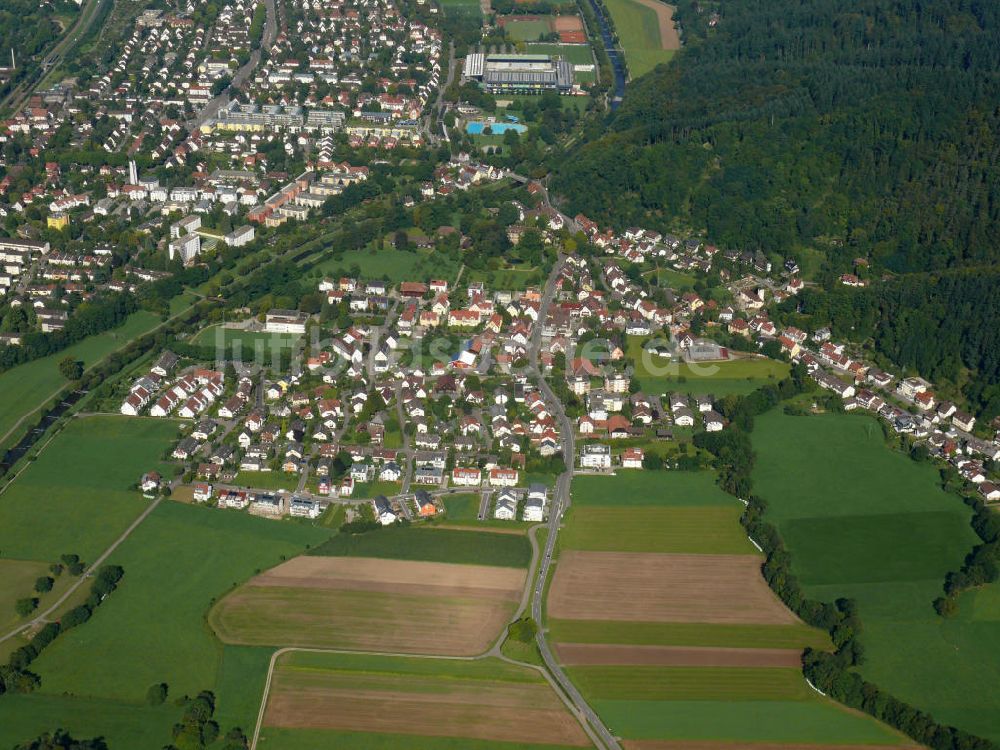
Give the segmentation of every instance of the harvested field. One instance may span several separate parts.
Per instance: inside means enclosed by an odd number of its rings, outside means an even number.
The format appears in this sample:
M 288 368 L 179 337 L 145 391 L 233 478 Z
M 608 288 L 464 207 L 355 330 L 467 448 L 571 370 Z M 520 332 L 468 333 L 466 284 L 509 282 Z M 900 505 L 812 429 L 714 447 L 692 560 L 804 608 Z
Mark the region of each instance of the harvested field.
M 549 617 L 571 619 L 765 624 L 798 622 L 768 588 L 760 573 L 760 558 L 752 555 L 697 555 L 566 551 L 561 554 L 552 584 L 548 602 Z
M 486 650 L 512 615 L 521 594 L 525 573 L 521 569 L 365 558 L 299 557 L 253 579 L 223 599 L 211 612 L 210 621 L 222 641 L 234 644 L 320 647 L 472 656 Z
M 423 676 L 333 669 L 300 668 L 279 664 L 275 672 L 264 720 L 267 726 L 283 728 L 303 728 L 458 737 L 509 742 L 525 742 L 585 746 L 589 744 L 582 729 L 545 682 L 511 682 L 466 678 L 460 675 Z
M 871 750 L 881 746 L 850 744 L 809 744 L 797 743 L 793 744 L 775 743 L 705 741 L 641 740 L 627 740 L 622 743 L 624 750 Z M 919 746 L 913 745 L 895 745 L 896 750 L 919 750 Z
M 413 593 L 413 587 L 435 590 L 444 587 L 450 592 L 480 592 L 488 596 L 501 592 L 519 593 L 524 581 L 525 572 L 515 568 L 366 558 L 312 557 L 302 556 L 284 563 L 254 578 L 251 583 L 255 585 L 324 588 L 335 589 L 387 585 L 394 587 L 406 587 L 406 591 Z
M 556 646 L 557 656 L 562 663 L 569 666 L 598 665 L 635 665 L 721 667 L 783 667 L 798 668 L 801 664 L 801 651 L 793 649 L 690 647 L 670 646 L 637 646 L 610 644 L 589 644 L 561 643 Z

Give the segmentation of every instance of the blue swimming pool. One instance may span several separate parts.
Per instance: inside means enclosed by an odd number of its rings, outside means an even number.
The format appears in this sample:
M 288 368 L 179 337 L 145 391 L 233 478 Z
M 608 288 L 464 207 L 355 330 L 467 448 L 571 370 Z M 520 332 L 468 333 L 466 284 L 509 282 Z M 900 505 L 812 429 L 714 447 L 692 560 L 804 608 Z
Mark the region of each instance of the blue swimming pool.
M 497 122 L 491 123 L 477 121 L 468 123 L 466 129 L 467 133 L 474 135 L 482 134 L 488 124 L 491 129 L 492 133 L 496 135 L 501 135 L 510 129 L 519 133 L 525 132 L 528 129 L 523 125 L 512 123 Z

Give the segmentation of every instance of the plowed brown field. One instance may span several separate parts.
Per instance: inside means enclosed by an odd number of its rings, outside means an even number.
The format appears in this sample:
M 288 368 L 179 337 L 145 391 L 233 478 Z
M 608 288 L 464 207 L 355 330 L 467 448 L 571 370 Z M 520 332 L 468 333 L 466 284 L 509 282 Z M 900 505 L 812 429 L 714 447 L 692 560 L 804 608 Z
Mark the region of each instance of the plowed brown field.
M 701 555 L 565 551 L 560 555 L 548 601 L 548 615 L 556 618 L 646 621 L 764 624 L 778 624 L 799 622 L 769 589 L 760 573 L 761 558 L 753 555 Z

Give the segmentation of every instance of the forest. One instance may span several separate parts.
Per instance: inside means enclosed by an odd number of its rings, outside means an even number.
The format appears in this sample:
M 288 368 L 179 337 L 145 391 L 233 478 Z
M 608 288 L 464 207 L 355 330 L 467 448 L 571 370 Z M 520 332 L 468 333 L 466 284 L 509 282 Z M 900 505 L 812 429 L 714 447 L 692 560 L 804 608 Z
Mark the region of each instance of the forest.
M 1000 268 L 959 269 L 941 272 L 908 274 L 877 281 L 860 290 L 834 284 L 828 291 L 806 288 L 798 299 L 789 300 L 779 307 L 777 319 L 785 324 L 800 325 L 812 330 L 829 325 L 836 338 L 859 342 L 870 341 L 876 351 L 910 374 L 919 374 L 938 384 L 946 383 L 958 388 L 978 416 L 990 418 L 1000 414 L 1000 344 L 996 335 L 1000 327 Z
M 874 269 L 901 272 L 937 270 L 995 261 L 1000 213 L 1000 3 L 977 0 L 855 0 L 745 0 L 711 4 L 679 0 L 676 16 L 683 30 L 685 49 L 670 63 L 629 84 L 622 106 L 605 125 L 553 161 L 555 191 L 565 198 L 565 208 L 618 228 L 636 224 L 657 228 L 692 228 L 720 245 L 793 258 L 805 248 L 820 249 L 836 267 L 864 256 Z

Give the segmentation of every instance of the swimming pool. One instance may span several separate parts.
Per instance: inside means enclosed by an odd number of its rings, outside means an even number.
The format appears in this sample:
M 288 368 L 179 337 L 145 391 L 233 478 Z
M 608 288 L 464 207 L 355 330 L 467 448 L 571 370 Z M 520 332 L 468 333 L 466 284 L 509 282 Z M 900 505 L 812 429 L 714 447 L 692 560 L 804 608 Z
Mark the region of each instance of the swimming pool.
M 524 132 L 528 129 L 523 125 L 512 123 L 496 122 L 492 123 L 476 121 L 467 123 L 466 130 L 468 134 L 477 135 L 482 133 L 488 125 L 491 128 L 492 134 L 501 135 L 510 130 L 520 133 Z

